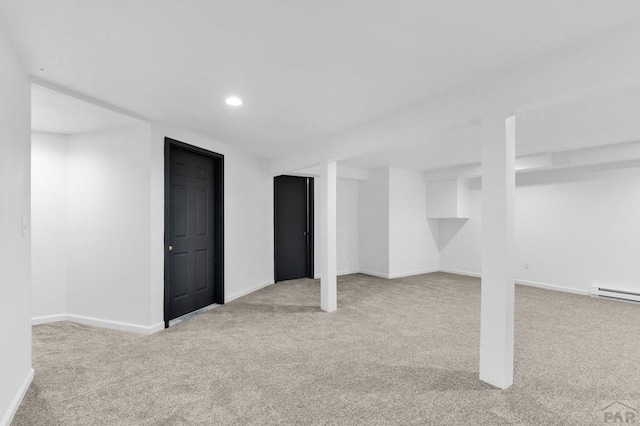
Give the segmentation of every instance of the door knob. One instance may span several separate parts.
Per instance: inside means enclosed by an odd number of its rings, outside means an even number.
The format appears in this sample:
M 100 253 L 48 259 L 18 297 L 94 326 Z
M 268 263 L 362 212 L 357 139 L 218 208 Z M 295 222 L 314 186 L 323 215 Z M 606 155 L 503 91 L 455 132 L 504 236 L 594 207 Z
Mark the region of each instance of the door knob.
M 168 248 L 169 251 L 173 251 L 173 246 L 171 245 L 169 245 Z

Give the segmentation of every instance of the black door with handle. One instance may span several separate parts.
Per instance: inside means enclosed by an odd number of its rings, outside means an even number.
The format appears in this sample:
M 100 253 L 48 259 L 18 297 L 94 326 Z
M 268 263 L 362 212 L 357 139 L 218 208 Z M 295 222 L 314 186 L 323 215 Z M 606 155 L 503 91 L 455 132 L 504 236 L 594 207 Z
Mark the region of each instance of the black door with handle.
M 289 176 L 277 176 L 274 181 L 275 271 L 275 282 L 306 277 L 313 279 L 313 178 Z
M 165 237 L 166 247 L 165 270 L 165 326 L 172 319 L 215 303 L 224 303 L 222 276 L 222 175 L 222 157 L 212 153 L 205 153 L 176 141 L 168 140 L 166 151 L 167 172 L 166 181 L 166 210 Z

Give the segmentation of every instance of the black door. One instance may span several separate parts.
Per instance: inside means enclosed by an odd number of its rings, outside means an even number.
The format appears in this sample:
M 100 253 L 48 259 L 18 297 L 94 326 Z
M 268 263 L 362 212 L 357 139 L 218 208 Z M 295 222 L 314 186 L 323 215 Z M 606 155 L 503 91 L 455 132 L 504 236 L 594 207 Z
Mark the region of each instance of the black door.
M 313 178 L 286 176 L 279 176 L 274 179 L 274 203 L 275 209 L 274 213 L 275 229 L 275 282 L 280 281 L 306 277 L 313 278 Z
M 166 151 L 167 157 L 166 219 L 165 230 L 166 247 L 165 274 L 165 324 L 170 320 L 214 303 L 224 303 L 222 283 L 222 239 L 221 158 L 194 151 L 194 147 L 189 147 L 168 139 Z

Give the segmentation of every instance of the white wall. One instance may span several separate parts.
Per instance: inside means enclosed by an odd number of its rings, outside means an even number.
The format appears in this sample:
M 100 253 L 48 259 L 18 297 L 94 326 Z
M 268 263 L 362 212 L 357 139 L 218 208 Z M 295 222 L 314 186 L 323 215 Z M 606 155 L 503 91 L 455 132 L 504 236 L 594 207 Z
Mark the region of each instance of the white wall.
M 427 203 L 426 184 L 422 172 L 392 167 L 371 170 L 370 179 L 360 182 L 360 266 L 363 273 L 390 278 L 394 278 L 436 271 L 439 267 L 438 234 L 438 227 L 427 219 Z
M 151 299 L 151 321 L 163 321 L 162 303 L 164 291 L 163 269 L 164 261 L 164 138 L 169 137 L 176 140 L 225 155 L 224 173 L 225 199 L 224 217 L 225 221 L 225 299 L 229 301 L 273 282 L 273 178 L 264 168 L 261 160 L 233 149 L 227 145 L 192 132 L 160 125 L 153 125 L 151 143 L 151 215 L 150 219 L 151 233 Z
M 637 222 L 640 215 L 640 167 L 607 170 L 575 169 L 525 173 L 518 176 L 516 195 L 516 215 L 517 279 L 524 282 L 539 283 L 585 292 L 594 284 L 602 284 L 639 290 L 638 257 L 640 250 L 640 227 Z M 441 254 L 441 268 L 480 274 L 480 215 L 481 193 L 479 179 L 473 179 L 470 189 L 471 216 L 468 222 L 442 221 L 440 230 Z M 525 262 L 529 262 L 531 269 L 524 269 Z
M 149 221 L 150 203 L 149 197 L 150 181 L 150 127 L 146 123 L 138 126 L 95 132 L 75 134 L 68 137 L 67 161 L 67 212 L 66 219 L 68 256 L 67 285 L 67 306 L 69 314 L 150 327 L 149 283 L 150 229 Z
M 149 282 L 150 236 L 149 218 L 150 212 L 150 126 L 142 122 L 135 126 L 69 135 L 32 133 L 33 262 L 32 305 L 31 314 L 35 323 L 69 319 L 86 323 L 146 333 L 162 328 L 162 323 L 150 324 Z
M 358 180 L 338 177 L 337 182 L 337 255 L 337 275 L 344 275 L 360 272 L 360 252 L 359 199 L 360 185 Z M 321 254 L 321 223 L 320 219 L 321 211 L 320 188 L 316 186 L 314 200 L 314 244 L 314 278 L 320 279 L 322 261 Z M 319 186 L 319 178 L 316 177 L 315 184 Z
M 337 179 L 337 270 L 339 275 L 355 273 L 360 271 L 359 249 L 359 181 L 351 179 Z
M 439 253 L 437 244 L 438 232 L 437 226 L 432 228 L 427 220 L 427 197 L 426 185 L 422 172 L 397 168 L 389 168 L 389 276 L 392 278 L 436 271 L 439 267 Z
M 468 219 L 439 219 L 439 235 L 438 242 L 440 253 L 440 268 L 444 270 L 452 270 L 478 276 L 481 270 L 481 238 L 482 232 L 481 209 L 481 178 L 469 179 L 468 204 Z
M 32 306 L 31 311 L 33 317 L 45 317 L 67 313 L 67 224 L 66 220 L 67 190 L 66 186 L 67 164 L 67 135 L 40 133 L 33 132 L 31 137 L 32 147 L 31 187 L 32 201 L 31 215 L 32 237 Z
M 169 137 L 225 155 L 225 299 L 229 301 L 273 282 L 273 205 L 272 178 L 262 170 L 262 161 L 199 135 L 158 125 L 141 124 L 131 127 L 70 135 L 66 139 L 66 149 L 53 150 L 52 137 L 34 136 L 38 169 L 35 173 L 37 191 L 33 196 L 44 196 L 36 200 L 38 232 L 36 253 L 41 253 L 34 268 L 39 278 L 34 289 L 34 298 L 38 300 L 38 309 L 33 311 L 33 316 L 60 315 L 70 319 L 146 333 L 162 328 L 164 291 L 164 136 Z M 62 258 L 65 254 L 51 252 L 56 240 L 66 241 L 66 263 Z M 66 279 L 66 299 L 54 300 L 47 298 L 63 286 Z M 61 192 L 65 203 L 61 206 L 57 199 Z M 58 261 L 66 266 L 66 278 L 63 273 Z M 55 282 L 48 278 L 48 273 L 56 276 Z M 66 137 L 58 136 L 60 146 Z M 57 175 L 54 180 L 49 178 L 54 171 Z M 66 187 L 60 186 L 66 179 Z
M 384 168 L 370 170 L 370 179 L 360 182 L 359 213 L 359 227 L 360 241 L 359 245 L 360 251 L 359 257 L 360 263 L 360 270 L 364 273 L 385 277 L 389 275 L 389 168 Z
M 30 217 L 30 86 L 26 71 L 0 27 L 0 113 L 0 233 L 2 240 L 0 247 L 0 323 L 0 404 L 0 425 L 9 424 L 32 378 L 31 361 L 31 335 L 30 290 L 31 268 L 30 237 L 22 235 L 22 219 Z

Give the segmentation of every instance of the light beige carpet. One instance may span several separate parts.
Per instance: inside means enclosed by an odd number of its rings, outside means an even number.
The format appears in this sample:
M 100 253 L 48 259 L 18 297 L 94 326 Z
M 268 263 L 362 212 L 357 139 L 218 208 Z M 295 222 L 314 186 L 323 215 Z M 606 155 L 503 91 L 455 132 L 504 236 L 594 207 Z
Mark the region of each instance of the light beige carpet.
M 248 425 L 288 424 L 381 425 L 603 425 L 606 410 L 620 410 L 617 406 L 601 411 L 616 400 L 640 410 L 640 306 L 520 286 L 516 289 L 516 365 L 515 386 L 503 392 L 478 381 L 479 315 L 479 279 L 436 273 L 389 281 L 362 275 L 339 277 L 339 312 L 328 314 L 319 310 L 319 281 L 306 280 L 284 282 L 266 288 L 149 337 L 89 327 L 65 322 L 34 327 L 34 357 L 35 379 L 14 421 L 14 425 L 148 425 L 225 424 Z

